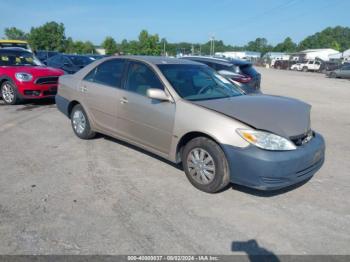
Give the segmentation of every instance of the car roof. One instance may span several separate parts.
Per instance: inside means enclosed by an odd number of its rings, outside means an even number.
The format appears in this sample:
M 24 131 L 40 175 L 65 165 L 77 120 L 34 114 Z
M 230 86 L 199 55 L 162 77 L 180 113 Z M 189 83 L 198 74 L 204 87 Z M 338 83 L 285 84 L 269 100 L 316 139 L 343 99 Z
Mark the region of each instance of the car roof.
M 28 44 L 28 43 L 27 41 L 19 40 L 10 40 L 6 39 L 8 40 L 0 40 L 0 43 L 8 43 L 23 44 Z
M 106 57 L 98 61 L 106 61 L 110 59 L 116 59 L 114 58 L 123 59 L 127 59 L 145 62 L 155 65 L 170 64 L 178 64 L 197 65 L 204 65 L 195 61 L 179 59 L 177 58 L 173 58 L 162 56 L 151 56 L 131 55 L 127 55 L 125 56 L 112 56 Z
M 30 53 L 31 55 L 31 52 L 26 49 L 17 47 L 7 47 L 5 48 L 0 48 L 0 54 L 5 55 L 10 55 L 22 53 Z
M 247 65 L 251 65 L 251 63 L 247 61 L 236 59 L 231 59 L 219 57 L 200 56 L 183 56 L 185 57 L 181 57 L 181 59 L 187 59 L 206 62 L 212 62 L 228 66 L 232 65 L 241 66 Z

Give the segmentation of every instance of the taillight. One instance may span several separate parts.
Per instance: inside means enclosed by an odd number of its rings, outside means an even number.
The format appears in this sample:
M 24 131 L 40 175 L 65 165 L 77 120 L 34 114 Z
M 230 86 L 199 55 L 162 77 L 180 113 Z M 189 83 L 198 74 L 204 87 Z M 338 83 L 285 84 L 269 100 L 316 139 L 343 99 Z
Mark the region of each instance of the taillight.
M 251 81 L 253 79 L 249 76 L 243 75 L 239 75 L 232 77 L 232 79 L 238 82 L 242 83 L 246 83 Z

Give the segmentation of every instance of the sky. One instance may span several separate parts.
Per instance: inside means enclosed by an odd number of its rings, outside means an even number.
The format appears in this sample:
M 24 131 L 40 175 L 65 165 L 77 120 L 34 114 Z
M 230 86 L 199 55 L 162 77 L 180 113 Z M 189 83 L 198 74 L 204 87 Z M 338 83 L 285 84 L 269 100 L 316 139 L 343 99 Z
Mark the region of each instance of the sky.
M 0 0 L 0 38 L 4 37 L 4 28 L 9 27 L 17 27 L 25 31 L 29 31 L 31 27 L 39 26 L 49 21 L 54 21 L 64 23 L 66 30 L 66 37 L 70 36 L 75 40 L 91 41 L 98 46 L 106 36 L 111 36 L 119 42 L 123 39 L 133 40 L 137 39 L 139 33 L 143 28 L 152 34 L 156 33 L 165 38 L 170 42 L 180 42 L 205 43 L 212 36 L 219 40 L 223 40 L 225 44 L 242 45 L 259 37 L 264 37 L 272 44 L 277 44 L 289 36 L 296 42 L 329 26 L 350 26 L 350 0 L 251 0 L 247 1 L 237 0 L 85 0 L 27 0 Z

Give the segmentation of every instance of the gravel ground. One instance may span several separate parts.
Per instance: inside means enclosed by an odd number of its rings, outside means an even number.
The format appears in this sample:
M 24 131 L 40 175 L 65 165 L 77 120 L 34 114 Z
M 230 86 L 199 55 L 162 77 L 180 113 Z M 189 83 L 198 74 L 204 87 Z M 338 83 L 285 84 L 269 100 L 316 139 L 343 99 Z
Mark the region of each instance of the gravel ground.
M 295 97 L 312 104 L 312 127 L 325 136 L 327 147 L 326 161 L 322 169 L 308 182 L 296 188 L 270 193 L 266 193 L 235 186 L 221 193 L 212 195 L 201 192 L 190 185 L 182 171 L 175 166 L 153 155 L 113 139 L 104 136 L 88 141 L 79 140 L 73 133 L 68 119 L 56 110 L 55 105 L 47 102 L 31 103 L 15 106 L 7 106 L 0 102 L 0 254 L 232 254 L 263 254 L 269 252 L 276 254 L 350 254 L 350 95 L 350 80 L 329 79 L 320 74 L 283 71 L 260 68 L 263 80 L 262 87 L 265 93 Z

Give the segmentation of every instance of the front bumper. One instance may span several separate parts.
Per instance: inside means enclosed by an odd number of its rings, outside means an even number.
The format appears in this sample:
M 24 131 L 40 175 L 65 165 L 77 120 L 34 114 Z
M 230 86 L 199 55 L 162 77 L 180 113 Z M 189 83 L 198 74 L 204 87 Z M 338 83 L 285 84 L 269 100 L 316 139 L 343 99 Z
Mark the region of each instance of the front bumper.
M 27 86 L 20 88 L 19 93 L 20 97 L 24 99 L 37 99 L 50 97 L 54 97 L 57 93 L 57 84 L 53 84 L 49 85 L 33 85 Z
M 55 98 L 56 105 L 58 110 L 68 117 L 70 117 L 69 114 L 69 107 L 70 101 L 63 97 L 59 95 L 56 95 Z
M 324 162 L 325 156 L 325 142 L 323 138 L 320 134 L 315 133 L 315 137 L 308 143 L 292 151 L 273 151 L 263 150 L 253 146 L 249 146 L 246 148 L 239 148 L 227 145 L 222 145 L 228 160 L 230 171 L 231 182 L 253 188 L 264 190 L 277 190 L 301 182 L 310 178 L 320 169 Z

